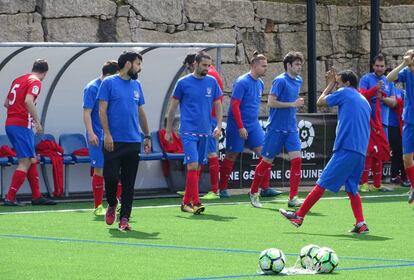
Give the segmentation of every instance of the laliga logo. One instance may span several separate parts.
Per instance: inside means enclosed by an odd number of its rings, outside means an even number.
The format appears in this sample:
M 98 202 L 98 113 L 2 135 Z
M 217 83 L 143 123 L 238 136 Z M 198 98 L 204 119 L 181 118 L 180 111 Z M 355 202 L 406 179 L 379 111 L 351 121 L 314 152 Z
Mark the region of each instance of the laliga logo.
M 307 152 L 306 150 L 302 150 L 308 148 L 312 145 L 315 134 L 314 129 L 311 122 L 303 120 L 300 120 L 298 124 L 299 132 L 299 137 L 301 141 L 301 145 L 302 153 L 301 157 L 308 160 L 315 158 L 315 153 L 313 152 Z

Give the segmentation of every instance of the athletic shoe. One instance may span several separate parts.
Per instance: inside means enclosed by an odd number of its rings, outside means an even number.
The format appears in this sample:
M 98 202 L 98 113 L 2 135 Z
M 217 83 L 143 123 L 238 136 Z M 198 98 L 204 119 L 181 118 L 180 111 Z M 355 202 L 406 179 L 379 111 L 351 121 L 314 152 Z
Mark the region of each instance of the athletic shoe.
M 391 192 L 395 190 L 394 189 L 389 187 L 381 186 L 378 188 L 374 186 L 371 189 L 371 191 L 387 192 Z
M 297 196 L 294 196 L 292 199 L 288 200 L 288 207 L 293 208 L 297 208 L 301 206 L 302 204 L 302 203 L 298 198 Z
M 403 181 L 402 180 L 400 177 L 401 176 L 396 176 L 398 177 L 394 177 L 390 179 L 390 183 L 393 184 L 397 185 L 401 185 Z
M 43 197 L 41 197 L 37 199 L 31 200 L 31 204 L 34 205 L 56 205 L 57 203 L 53 200 Z
M 95 208 L 94 211 L 93 210 L 95 216 L 104 216 L 106 212 L 106 210 L 101 203 L 100 205 Z
M 106 211 L 105 220 L 107 225 L 111 225 L 115 222 L 116 218 L 116 205 L 114 206 L 108 206 Z
M 120 220 L 118 227 L 119 231 L 123 232 L 130 231 L 131 229 L 131 228 L 129 224 L 129 219 L 124 217 Z
M 283 193 L 284 192 L 274 190 L 270 188 L 268 188 L 264 190 L 262 189 L 260 192 L 260 196 L 263 197 L 274 197 L 279 195 Z
M 202 195 L 201 199 L 210 200 L 219 199 L 220 197 L 220 195 L 219 194 L 212 191 L 209 192 L 203 196 Z
M 369 183 L 363 183 L 365 184 L 361 184 L 360 187 L 360 192 L 367 193 L 365 192 L 370 192 L 371 190 L 369 185 L 367 184 Z
M 194 215 L 198 215 L 205 211 L 205 207 L 200 203 L 193 205 L 193 213 Z
M 222 189 L 224 190 L 220 190 L 219 193 L 220 198 L 229 198 L 230 196 L 230 195 L 227 189 Z
M 262 203 L 261 205 L 260 200 L 259 194 L 258 192 L 253 194 L 249 192 L 248 194 L 250 199 L 251 205 L 256 208 L 262 208 Z
M 369 233 L 369 230 L 366 223 L 364 223 L 362 224 L 358 226 L 359 225 L 354 225 L 354 228 L 349 231 L 350 233 L 365 234 Z
M 22 206 L 22 205 L 19 201 L 15 200 L 10 200 L 6 198 L 5 197 L 3 204 L 3 206 Z
M 292 224 L 296 227 L 300 227 L 302 225 L 303 221 L 303 217 L 301 217 L 297 216 L 296 212 L 291 211 L 287 211 L 283 209 L 279 209 L 279 213 L 288 220 L 289 220 L 291 224 Z
M 413 204 L 414 202 L 414 189 L 411 189 L 410 192 L 408 202 L 409 204 Z
M 403 180 L 401 184 L 402 187 L 411 187 L 411 184 L 409 180 Z
M 183 212 L 194 213 L 194 210 L 191 204 L 181 204 L 181 211 Z
M 185 191 L 178 191 L 176 192 L 179 196 L 183 197 L 185 195 Z

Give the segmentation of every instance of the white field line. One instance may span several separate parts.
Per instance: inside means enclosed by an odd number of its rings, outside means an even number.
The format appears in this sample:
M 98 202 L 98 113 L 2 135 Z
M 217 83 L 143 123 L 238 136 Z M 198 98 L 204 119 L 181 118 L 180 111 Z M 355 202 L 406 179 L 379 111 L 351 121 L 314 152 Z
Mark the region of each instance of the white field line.
M 9 215 L 32 214 L 56 213 L 62 213 L 85 212 L 90 212 L 94 209 L 91 208 L 87 209 L 70 209 L 52 210 L 30 211 L 6 212 L 0 212 L 0 215 Z M 146 209 L 169 208 L 174 208 L 179 206 L 179 204 L 169 204 L 171 205 L 148 206 L 138 206 L 132 208 L 134 209 Z M 240 202 L 206 203 L 202 203 L 207 206 L 224 205 L 239 205 L 250 204 L 250 202 Z M 406 194 L 395 194 L 391 195 L 381 195 L 361 196 L 361 198 L 368 199 L 374 198 L 395 197 L 403 197 L 408 195 Z M 340 200 L 349 199 L 347 195 L 343 197 L 331 197 L 321 198 L 321 200 Z M 286 199 L 273 199 L 275 200 L 263 201 L 264 204 L 271 202 L 286 202 Z

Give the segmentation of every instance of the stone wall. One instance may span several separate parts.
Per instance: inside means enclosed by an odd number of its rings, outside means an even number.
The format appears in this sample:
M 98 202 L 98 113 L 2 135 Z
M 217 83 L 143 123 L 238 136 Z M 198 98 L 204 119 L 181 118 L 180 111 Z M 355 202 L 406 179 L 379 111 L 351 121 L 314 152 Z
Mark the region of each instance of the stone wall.
M 197 0 L 100 0 L 96 1 L 84 0 L 0 0 L 0 41 L 27 41 L 128 42 L 198 42 L 235 43 L 237 48 L 223 51 L 223 75 L 226 94 L 230 94 L 232 82 L 235 78 L 248 70 L 248 58 L 255 49 L 267 54 L 270 66 L 268 74 L 265 79 L 267 91 L 273 77 L 283 71 L 282 61 L 284 54 L 290 50 L 298 50 L 306 53 L 307 46 L 306 25 L 306 5 L 264 1 L 236 0 L 212 0 L 201 2 Z M 321 92 L 325 83 L 323 77 L 326 70 L 332 65 L 339 69 L 351 68 L 361 75 L 369 70 L 370 32 L 370 6 L 349 6 L 317 5 L 317 64 L 318 78 L 317 89 Z M 414 46 L 414 5 L 398 5 L 381 8 L 381 49 L 386 56 L 391 67 L 401 59 L 403 51 Z M 303 93 L 306 98 L 307 84 L 305 64 Z M 266 114 L 265 105 L 261 114 Z

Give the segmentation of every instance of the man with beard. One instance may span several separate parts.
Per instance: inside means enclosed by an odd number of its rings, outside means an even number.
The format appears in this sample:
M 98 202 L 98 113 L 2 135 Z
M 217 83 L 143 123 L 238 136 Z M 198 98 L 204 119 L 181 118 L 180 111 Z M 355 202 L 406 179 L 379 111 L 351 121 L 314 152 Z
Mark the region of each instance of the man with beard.
M 139 158 L 140 146 L 143 139 L 144 149 L 147 154 L 151 149 L 151 140 L 145 112 L 143 108 L 145 102 L 141 84 L 137 79 L 141 69 L 142 55 L 134 51 L 125 51 L 118 57 L 118 64 L 120 69 L 119 74 L 107 77 L 102 82 L 98 92 L 99 108 L 99 115 L 104 135 L 104 168 L 103 173 L 108 206 L 105 219 L 108 225 L 113 224 L 116 219 L 116 208 L 117 204 L 116 193 L 119 176 L 123 187 L 121 199 L 122 203 L 120 213 L 118 229 L 121 231 L 127 231 L 132 229 L 129 225 L 129 220 L 132 208 L 135 181 L 139 163 Z M 137 124 L 139 124 L 145 136 L 142 140 L 140 132 Z
M 208 143 L 209 135 L 212 133 L 217 140 L 221 136 L 222 114 L 222 105 L 220 100 L 222 93 L 216 79 L 214 77 L 207 75 L 210 66 L 212 62 L 211 56 L 205 52 L 201 51 L 195 56 L 194 72 L 179 79 L 174 89 L 167 114 L 167 120 L 165 140 L 171 142 L 172 138 L 172 125 L 177 107 L 180 105 L 180 132 L 185 155 L 184 162 L 187 166 L 187 170 L 185 192 L 181 207 L 181 211 L 195 214 L 199 214 L 205 210 L 204 206 L 200 203 L 198 186 L 200 170 L 200 166 L 207 163 Z M 212 117 L 211 113 L 214 105 L 216 112 L 217 125 L 213 132 L 211 130 Z
M 387 142 L 388 132 L 388 127 L 390 107 L 394 107 L 396 103 L 393 83 L 387 82 L 385 75 L 386 65 L 384 56 L 382 54 L 378 54 L 374 59 L 373 68 L 374 72 L 364 75 L 360 80 L 358 90 L 370 101 L 372 112 L 371 117 L 374 122 L 376 121 L 376 115 L 381 116 L 381 120 L 378 120 L 378 123 L 382 123 L 382 130 L 376 133 L 381 135 L 381 142 Z M 363 174 L 361 178 L 360 192 L 380 191 L 385 192 L 391 191 L 394 189 L 381 186 L 383 165 L 382 158 L 386 159 L 388 155 L 380 155 L 389 153 L 389 150 L 383 151 L 385 149 L 381 149 L 381 144 L 376 141 L 372 141 L 373 149 L 369 148 L 367 155 Z M 368 185 L 368 176 L 370 169 L 372 169 L 373 177 L 373 187 Z M 381 114 L 377 114 L 376 106 L 377 98 L 380 98 L 380 108 Z M 378 90 L 382 94 L 377 94 Z M 371 130 L 375 130 L 372 126 Z

